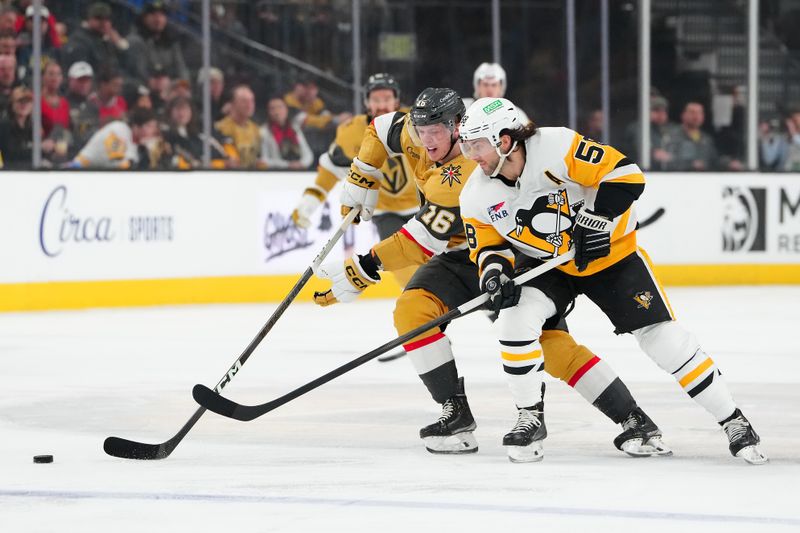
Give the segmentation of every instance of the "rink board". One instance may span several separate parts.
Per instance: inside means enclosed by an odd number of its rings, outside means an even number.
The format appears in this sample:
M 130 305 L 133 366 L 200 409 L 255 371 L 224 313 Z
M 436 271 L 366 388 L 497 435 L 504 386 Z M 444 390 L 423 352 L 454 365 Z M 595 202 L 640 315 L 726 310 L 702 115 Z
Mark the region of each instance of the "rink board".
M 336 227 L 339 209 L 335 193 L 307 231 L 294 227 L 289 216 L 303 189 L 313 181 L 314 173 L 256 172 L 135 173 L 131 172 L 31 173 L 6 172 L 0 182 L 0 245 L 5 254 L 0 274 L 0 311 L 194 303 L 280 301 L 288 292 Z M 669 285 L 759 284 L 800 284 L 800 176 L 793 174 L 652 174 L 648 174 L 647 190 L 636 206 L 640 220 L 647 223 L 638 238 L 655 262 L 662 281 Z M 337 261 L 354 252 L 363 253 L 378 239 L 373 225 L 363 224 L 350 229 L 329 257 Z M 389 281 L 368 290 L 364 297 L 390 297 L 399 293 L 398 285 Z M 305 299 L 328 284 L 313 279 L 299 298 Z

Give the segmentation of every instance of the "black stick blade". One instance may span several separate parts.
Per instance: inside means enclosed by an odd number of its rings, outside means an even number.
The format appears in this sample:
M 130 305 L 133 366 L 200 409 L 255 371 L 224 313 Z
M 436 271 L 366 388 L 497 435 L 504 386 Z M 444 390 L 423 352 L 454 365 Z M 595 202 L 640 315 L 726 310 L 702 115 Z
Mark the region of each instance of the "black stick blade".
M 168 457 L 172 451 L 173 447 L 168 446 L 168 442 L 160 444 L 150 444 L 137 442 L 113 436 L 107 438 L 104 442 L 103 448 L 108 455 L 119 458 L 145 460 L 156 460 Z
M 211 389 L 202 384 L 198 384 L 193 387 L 192 394 L 196 402 L 205 408 L 220 415 L 230 418 L 243 421 L 248 421 L 256 417 L 248 417 L 243 406 L 215 392 Z

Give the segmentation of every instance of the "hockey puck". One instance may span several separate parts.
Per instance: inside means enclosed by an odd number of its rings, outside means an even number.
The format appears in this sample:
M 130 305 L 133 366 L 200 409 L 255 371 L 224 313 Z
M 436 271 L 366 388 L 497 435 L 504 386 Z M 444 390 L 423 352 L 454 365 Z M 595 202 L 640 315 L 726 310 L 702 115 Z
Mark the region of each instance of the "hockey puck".
M 53 461 L 53 455 L 37 455 L 33 457 L 33 462 L 36 463 L 52 463 Z

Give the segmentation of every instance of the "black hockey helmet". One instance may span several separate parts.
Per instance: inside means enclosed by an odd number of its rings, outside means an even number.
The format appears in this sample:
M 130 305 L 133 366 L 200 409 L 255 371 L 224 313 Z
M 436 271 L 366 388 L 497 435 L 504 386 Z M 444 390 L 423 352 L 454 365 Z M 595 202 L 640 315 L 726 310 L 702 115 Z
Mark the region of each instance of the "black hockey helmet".
M 364 87 L 364 94 L 365 98 L 368 98 L 370 93 L 374 90 L 381 89 L 389 89 L 393 91 L 396 98 L 400 99 L 400 88 L 399 84 L 391 74 L 387 73 L 375 73 L 369 77 Z
M 453 131 L 464 115 L 466 110 L 463 101 L 456 91 L 448 88 L 426 88 L 417 97 L 410 111 L 411 122 L 415 127 L 441 123 Z

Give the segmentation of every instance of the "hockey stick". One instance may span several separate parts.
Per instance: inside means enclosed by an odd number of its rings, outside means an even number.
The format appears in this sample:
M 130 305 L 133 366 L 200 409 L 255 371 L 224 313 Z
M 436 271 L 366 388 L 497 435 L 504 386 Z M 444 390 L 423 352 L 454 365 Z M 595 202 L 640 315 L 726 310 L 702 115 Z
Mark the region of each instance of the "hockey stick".
M 266 336 L 306 284 L 319 266 L 335 245 L 358 214 L 358 209 L 353 209 L 348 213 L 335 233 L 328 241 L 287 295 L 280 303 L 266 323 L 213 389 L 217 395 L 231 381 L 251 355 L 255 349 Z M 108 437 L 104 443 L 104 451 L 109 455 L 122 458 L 147 460 L 160 459 L 168 457 L 205 412 L 206 407 L 200 407 L 176 434 L 168 440 L 159 444 L 150 444 L 133 441 L 117 437 Z
M 480 308 L 488 299 L 488 293 L 483 293 L 477 297 L 433 320 L 408 332 L 308 383 L 274 400 L 258 405 L 242 405 L 228 399 L 202 384 L 195 385 L 192 392 L 195 400 L 204 408 L 224 416 L 242 421 L 250 421 L 271 411 L 355 368 L 407 342 L 417 336 L 431 329 L 466 315 Z M 565 254 L 552 259 L 514 278 L 516 284 L 522 284 L 574 258 L 574 249 Z
M 394 352 L 377 358 L 377 362 L 389 362 L 400 358 L 406 355 L 405 349 L 401 349 Z

